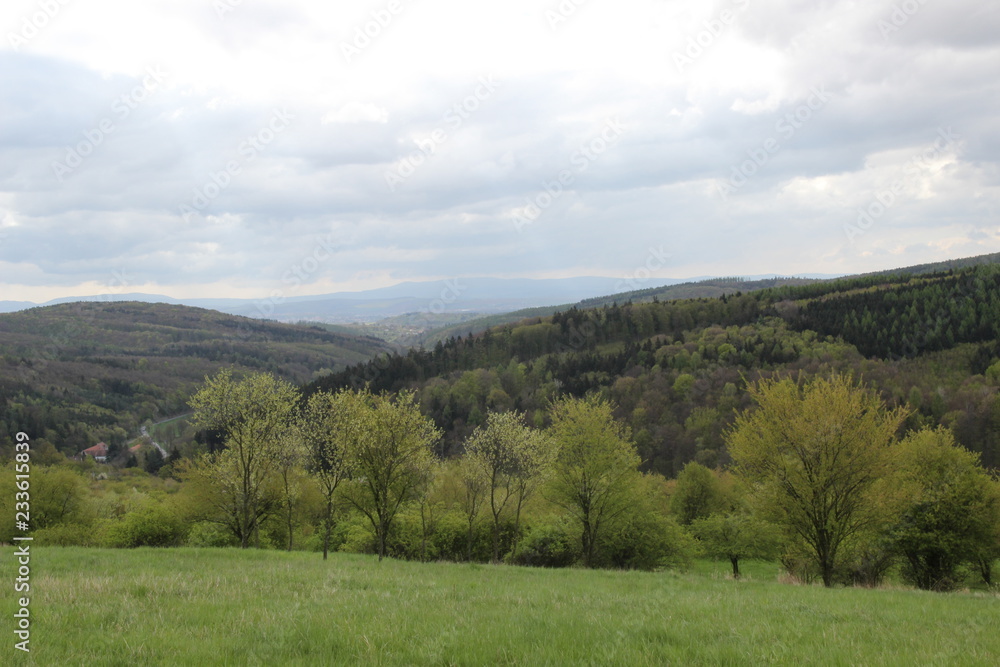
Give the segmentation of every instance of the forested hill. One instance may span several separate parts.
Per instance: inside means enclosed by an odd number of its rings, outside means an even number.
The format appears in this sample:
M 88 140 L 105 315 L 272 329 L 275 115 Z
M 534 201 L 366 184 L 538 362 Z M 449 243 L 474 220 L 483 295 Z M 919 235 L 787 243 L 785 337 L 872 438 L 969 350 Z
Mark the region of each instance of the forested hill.
M 384 341 L 329 332 L 318 328 L 267 322 L 184 306 L 128 302 L 65 304 L 0 315 L 0 441 L 11 442 L 14 425 L 38 438 L 44 437 L 70 455 L 101 440 L 120 445 L 145 419 L 156 420 L 188 411 L 187 399 L 204 378 L 223 367 L 271 372 L 297 383 L 363 361 L 390 349 Z
M 535 317 L 545 317 L 574 308 L 587 309 L 620 304 L 700 298 L 716 298 L 737 293 L 745 293 L 779 286 L 812 284 L 819 281 L 815 279 L 788 277 L 779 277 L 757 280 L 750 280 L 734 277 L 730 278 L 717 278 L 649 288 L 586 299 L 577 303 L 526 309 L 502 314 L 486 316 L 427 331 L 418 338 L 418 342 L 425 345 L 433 345 L 452 337 L 483 333 L 487 329 L 518 323 L 522 320 Z
M 670 476 L 692 458 L 711 465 L 726 461 L 722 435 L 736 410 L 748 407 L 744 380 L 771 373 L 850 371 L 876 385 L 891 404 L 908 404 L 914 411 L 908 426 L 942 423 L 953 427 L 962 445 L 983 453 L 984 464 L 997 466 L 1000 413 L 996 384 L 1000 383 L 1000 265 L 980 263 L 968 268 L 916 275 L 896 273 L 781 287 L 712 299 L 624 304 L 591 309 L 577 308 L 437 344 L 434 348 L 389 356 L 321 378 L 307 387 L 307 391 L 370 384 L 375 390 L 417 389 L 423 407 L 449 435 L 444 450 L 456 451 L 462 438 L 492 409 L 519 409 L 541 423 L 546 402 L 562 391 L 578 395 L 597 389 L 619 404 L 619 417 L 629 422 L 647 465 Z

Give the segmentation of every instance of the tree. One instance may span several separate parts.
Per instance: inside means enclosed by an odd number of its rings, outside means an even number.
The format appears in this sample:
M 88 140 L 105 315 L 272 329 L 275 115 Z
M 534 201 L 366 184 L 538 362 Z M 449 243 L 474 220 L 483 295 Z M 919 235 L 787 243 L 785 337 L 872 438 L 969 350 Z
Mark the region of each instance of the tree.
M 925 429 L 908 436 L 896 449 L 893 481 L 902 490 L 906 500 L 897 523 L 891 532 L 894 543 L 905 558 L 904 577 L 919 588 L 931 590 L 947 590 L 955 586 L 959 565 L 968 563 L 978 567 L 988 583 L 991 579 L 990 567 L 996 556 L 996 534 L 1000 505 L 994 482 L 980 466 L 977 455 L 957 445 L 951 433 L 944 428 Z
M 580 525 L 583 563 L 589 567 L 595 563 L 596 546 L 602 531 L 628 508 L 633 484 L 638 478 L 639 457 L 627 427 L 613 419 L 613 405 L 599 397 L 592 396 L 582 399 L 570 397 L 557 400 L 550 409 L 551 426 L 548 433 L 557 447 L 551 485 L 552 500 L 570 512 Z
M 763 519 L 769 519 L 803 541 L 814 558 L 826 586 L 832 586 L 839 551 L 843 543 L 876 521 L 878 504 L 872 496 L 875 483 L 887 472 L 896 431 L 908 415 L 904 408 L 890 410 L 872 390 L 855 385 L 851 377 L 838 375 L 798 383 L 788 379 L 761 380 L 747 389 L 759 408 L 739 414 L 726 439 L 737 476 L 746 483 L 751 503 Z
M 475 465 L 473 461 L 465 456 L 457 462 L 458 475 L 462 485 L 462 493 L 459 500 L 467 522 L 466 560 L 471 562 L 475 537 L 475 522 L 481 511 L 487 492 L 489 481 L 481 468 Z
M 728 512 L 713 514 L 707 517 L 696 519 L 691 525 L 692 532 L 701 542 L 705 552 L 709 557 L 729 559 L 731 565 L 734 579 L 740 579 L 739 561 L 743 559 L 769 559 L 774 557 L 777 553 L 780 542 L 780 535 L 774 526 L 753 516 L 742 509 L 736 509 Z
M 425 469 L 416 486 L 416 503 L 419 511 L 421 540 L 419 553 L 421 562 L 427 561 L 428 541 L 436 529 L 441 515 L 441 505 L 437 497 L 441 480 L 443 476 L 442 472 L 444 464 L 439 461 L 435 461 Z
M 16 487 L 13 467 L 0 469 L 3 473 L 0 483 L 0 512 L 11 519 L 0 528 L 0 540 L 10 543 L 16 533 L 14 520 L 16 504 L 24 502 L 25 496 L 16 494 L 28 493 L 30 502 L 30 525 L 33 530 L 43 530 L 61 525 L 74 526 L 86 525 L 89 532 L 92 511 L 87 502 L 87 485 L 83 478 L 70 468 L 59 466 L 37 466 L 31 469 L 30 487 L 27 492 Z M 24 510 L 23 504 L 17 510 Z
M 727 502 L 722 484 L 713 471 L 694 461 L 687 463 L 678 476 L 676 486 L 670 499 L 672 511 L 681 525 L 689 525 L 694 521 L 722 511 L 726 508 Z
M 477 471 L 486 481 L 489 504 L 492 517 L 492 561 L 497 564 L 500 559 L 500 537 L 503 518 L 512 512 L 514 517 L 515 550 L 523 505 L 540 483 L 550 462 L 553 446 L 542 433 L 525 425 L 523 414 L 512 412 L 492 412 L 487 417 L 486 424 L 476 428 L 465 444 L 465 456 L 471 468 Z
M 281 494 L 287 533 L 287 551 L 291 551 L 294 543 L 295 511 L 301 500 L 303 493 L 303 475 L 302 466 L 305 456 L 304 446 L 297 433 L 290 430 L 275 455 L 275 462 L 280 480 Z
M 225 368 L 214 378 L 206 378 L 206 383 L 189 401 L 194 411 L 193 422 L 197 428 L 217 431 L 222 435 L 224 450 L 201 459 L 200 466 L 190 471 L 204 482 L 215 487 L 214 504 L 223 517 L 221 521 L 231 529 L 243 548 L 249 547 L 252 539 L 259 543 L 259 527 L 262 520 L 274 508 L 267 488 L 275 471 L 280 448 L 293 424 L 298 393 L 294 386 L 267 373 L 254 373 L 239 381 L 234 379 L 231 370 Z
M 374 395 L 367 388 L 360 392 L 361 407 L 357 410 L 358 426 L 357 436 L 347 440 L 347 456 L 352 472 L 352 482 L 345 490 L 346 499 L 368 518 L 375 533 L 379 560 L 384 559 L 389 531 L 402 503 L 414 496 L 433 459 L 432 447 L 441 435 L 432 422 L 421 414 L 412 392 L 403 392 L 394 397 L 387 394 Z
M 153 475 L 157 474 L 160 469 L 165 463 L 164 457 L 157 447 L 153 446 L 146 454 L 145 458 L 145 462 L 143 467 L 146 472 Z
M 333 512 L 336 492 L 341 483 L 350 473 L 348 454 L 351 440 L 359 437 L 363 419 L 360 412 L 362 405 L 358 394 L 347 390 L 342 390 L 334 394 L 322 392 L 312 395 L 306 404 L 300 428 L 300 435 L 304 443 L 306 468 L 320 483 L 325 503 L 324 519 L 323 560 L 327 560 L 333 524 Z

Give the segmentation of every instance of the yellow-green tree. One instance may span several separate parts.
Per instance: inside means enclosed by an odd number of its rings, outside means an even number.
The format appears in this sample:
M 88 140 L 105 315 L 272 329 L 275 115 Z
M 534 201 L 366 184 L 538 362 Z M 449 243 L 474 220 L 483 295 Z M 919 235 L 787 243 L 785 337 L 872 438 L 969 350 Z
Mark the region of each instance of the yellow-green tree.
M 360 392 L 361 407 L 357 410 L 358 428 L 356 436 L 347 440 L 347 459 L 352 472 L 352 480 L 344 489 L 344 497 L 369 520 L 375 533 L 379 560 L 385 557 L 388 536 L 401 505 L 415 496 L 433 460 L 432 446 L 442 436 L 431 420 L 422 415 L 412 392 L 403 392 L 395 396 L 384 394 L 374 395 L 366 388 Z
M 731 503 L 721 481 L 711 469 L 693 461 L 686 464 L 678 476 L 676 484 L 670 499 L 672 512 L 680 524 L 689 525 L 694 521 L 726 510 Z
M 213 378 L 207 378 L 205 384 L 189 401 L 194 413 L 192 421 L 197 428 L 215 431 L 221 434 L 224 448 L 221 452 L 206 456 L 188 470 L 188 478 L 212 489 L 206 489 L 205 497 L 214 507 L 216 520 L 228 527 L 240 541 L 241 548 L 248 548 L 253 540 L 259 543 L 259 524 L 280 502 L 273 493 L 276 486 L 274 478 L 281 449 L 294 425 L 298 393 L 294 386 L 269 374 L 257 372 L 237 381 L 228 368 Z
M 731 565 L 734 579 L 740 579 L 739 561 L 745 559 L 770 559 L 777 555 L 780 544 L 780 536 L 775 526 L 755 517 L 741 508 L 696 519 L 691 523 L 691 531 L 698 538 L 705 553 L 712 558 L 728 559 Z
M 324 516 L 323 559 L 327 560 L 333 523 L 335 495 L 339 486 L 350 475 L 349 444 L 360 437 L 364 421 L 362 411 L 364 405 L 359 394 L 345 389 L 335 393 L 316 393 L 310 397 L 305 407 L 300 428 L 300 436 L 305 447 L 306 468 L 319 482 L 325 503 Z
M 589 567 L 595 563 L 596 547 L 603 531 L 628 509 L 639 474 L 637 470 L 640 461 L 628 427 L 614 419 L 612 404 L 598 397 L 592 396 L 582 399 L 570 397 L 557 400 L 550 409 L 551 426 L 547 432 L 557 447 L 550 486 L 552 501 L 564 508 L 580 523 L 583 564 Z
M 959 446 L 949 431 L 940 428 L 922 430 L 909 435 L 896 449 L 892 480 L 905 498 L 900 516 L 891 532 L 892 540 L 905 559 L 904 578 L 922 589 L 945 590 L 955 587 L 959 565 L 966 563 L 979 567 L 985 581 L 991 584 L 991 565 L 997 554 L 997 523 L 1000 518 L 1000 502 L 994 482 L 979 463 L 979 456 Z
M 904 409 L 889 409 L 874 391 L 855 384 L 850 376 L 835 375 L 802 382 L 774 379 L 761 380 L 748 388 L 758 407 L 740 414 L 727 436 L 727 446 L 734 463 L 734 471 L 746 484 L 750 500 L 756 511 L 802 541 L 813 556 L 826 586 L 832 586 L 841 546 L 878 519 L 879 505 L 872 493 L 877 481 L 887 473 L 891 458 L 890 446 L 907 414 Z
M 472 560 L 475 537 L 475 525 L 487 496 L 489 480 L 480 468 L 468 457 L 464 457 L 455 461 L 455 468 L 461 483 L 460 505 L 465 516 L 467 527 L 466 552 L 466 561 Z
M 487 417 L 486 424 L 476 428 L 465 443 L 465 457 L 470 474 L 484 480 L 492 521 L 492 562 L 497 563 L 500 559 L 501 522 L 510 515 L 514 517 L 515 548 L 523 505 L 540 484 L 549 465 L 554 446 L 543 433 L 525 425 L 523 414 L 512 412 L 492 412 Z

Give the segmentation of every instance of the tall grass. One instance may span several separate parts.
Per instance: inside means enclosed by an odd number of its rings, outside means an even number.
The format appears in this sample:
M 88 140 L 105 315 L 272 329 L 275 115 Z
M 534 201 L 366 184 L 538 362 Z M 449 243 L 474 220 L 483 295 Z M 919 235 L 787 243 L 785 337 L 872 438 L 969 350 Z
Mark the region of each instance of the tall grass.
M 371 557 L 335 554 L 325 563 L 316 554 L 215 549 L 113 550 L 49 547 L 32 550 L 32 654 L 13 650 L 13 632 L 4 631 L 8 645 L 0 648 L 0 663 L 51 665 L 499 664 L 504 665 L 577 664 L 995 664 L 1000 654 L 1000 596 L 982 593 L 935 594 L 906 590 L 826 589 L 775 583 L 776 566 L 751 564 L 749 581 L 727 581 L 713 567 L 689 574 L 535 569 L 500 566 L 378 561 Z M 3 596 L 3 621 L 13 630 L 14 593 Z M 12 591 L 15 565 L 4 557 L 2 575 Z

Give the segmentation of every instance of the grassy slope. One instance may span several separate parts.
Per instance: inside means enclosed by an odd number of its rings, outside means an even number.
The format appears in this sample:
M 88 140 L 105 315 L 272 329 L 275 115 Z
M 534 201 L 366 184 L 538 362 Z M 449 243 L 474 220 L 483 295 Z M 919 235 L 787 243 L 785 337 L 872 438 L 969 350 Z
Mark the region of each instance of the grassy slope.
M 5 664 L 526 664 L 896 664 L 991 664 L 1000 650 L 994 619 L 1000 617 L 1000 597 L 988 594 L 937 594 L 899 590 L 825 589 L 774 583 L 772 566 L 757 567 L 758 579 L 737 583 L 714 575 L 562 570 L 385 561 L 380 564 L 370 557 L 335 554 L 326 564 L 314 553 L 186 549 L 118 551 L 72 548 L 40 548 L 33 551 L 32 655 L 5 648 Z M 14 609 L 13 596 L 5 595 L 0 613 L 10 627 Z M 3 580 L 14 581 L 14 559 L 3 558 Z

